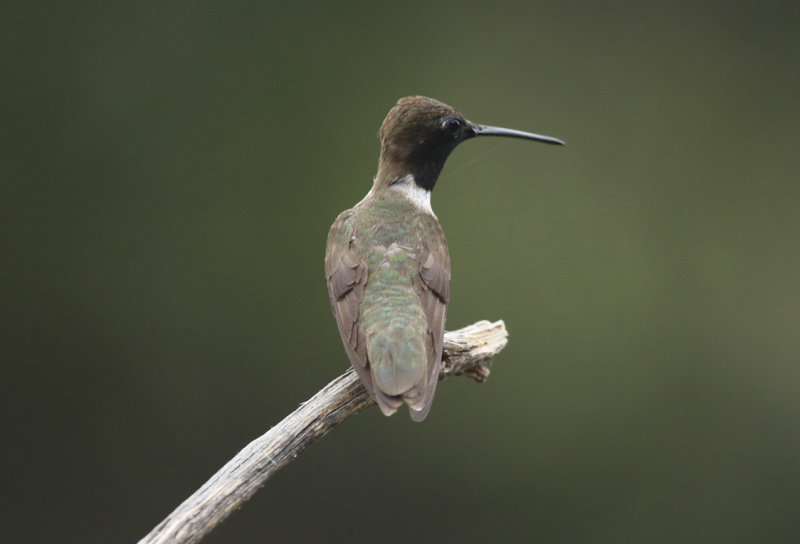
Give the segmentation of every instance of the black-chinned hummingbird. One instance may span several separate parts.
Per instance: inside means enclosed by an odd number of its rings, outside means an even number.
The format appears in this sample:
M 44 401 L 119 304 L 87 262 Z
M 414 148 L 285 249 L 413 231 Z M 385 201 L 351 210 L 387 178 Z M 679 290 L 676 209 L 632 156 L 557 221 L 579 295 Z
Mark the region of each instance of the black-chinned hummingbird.
M 564 145 L 559 139 L 532 133 L 472 123 L 450 106 L 426 97 L 414 96 L 400 99 L 388 114 L 379 131 L 381 149 L 377 174 L 367 195 L 351 209 L 341 212 L 329 230 L 325 260 L 325 272 L 332 308 L 346 352 L 357 374 L 384 414 L 391 415 L 405 402 L 414 421 L 423 421 L 429 412 L 439 377 L 446 310 L 449 299 L 450 261 L 444 233 L 431 207 L 431 192 L 448 156 L 459 143 L 476 136 L 506 136 Z

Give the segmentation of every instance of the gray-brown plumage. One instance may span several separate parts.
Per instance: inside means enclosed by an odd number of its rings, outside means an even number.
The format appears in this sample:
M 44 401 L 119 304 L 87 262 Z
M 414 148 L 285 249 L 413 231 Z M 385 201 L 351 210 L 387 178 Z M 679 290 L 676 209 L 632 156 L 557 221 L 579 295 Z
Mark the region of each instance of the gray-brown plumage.
M 426 417 L 431 405 L 439 375 L 446 310 L 449 299 L 450 263 L 445 236 L 430 206 L 430 193 L 449 154 L 461 141 L 479 135 L 505 135 L 555 143 L 560 140 L 534 134 L 473 124 L 451 107 L 432 99 L 418 96 L 404 98 L 390 111 L 380 129 L 381 151 L 377 173 L 371 190 L 355 207 L 340 214 L 331 227 L 326 247 L 325 272 L 332 307 L 347 354 L 358 375 L 385 415 L 392 415 L 404 401 L 409 406 L 412 419 L 419 422 Z

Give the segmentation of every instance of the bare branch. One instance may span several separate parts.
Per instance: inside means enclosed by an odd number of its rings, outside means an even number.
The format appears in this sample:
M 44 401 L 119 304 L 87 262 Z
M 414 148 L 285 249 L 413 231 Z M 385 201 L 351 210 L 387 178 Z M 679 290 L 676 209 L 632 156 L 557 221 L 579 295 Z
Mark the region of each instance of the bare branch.
M 330 383 L 265 434 L 251 442 L 141 540 L 140 544 L 168 543 L 173 544 L 198 543 L 233 511 L 247 501 L 266 481 L 272 474 L 290 462 L 309 445 L 318 440 L 346 418 L 374 404 L 351 368 Z M 447 332 L 444 338 L 443 364 L 440 379 L 463 374 L 481 383 L 488 379 L 489 369 L 483 364 L 503 349 L 507 343 L 507 332 L 503 321 L 494 322 L 481 321 L 457 331 Z

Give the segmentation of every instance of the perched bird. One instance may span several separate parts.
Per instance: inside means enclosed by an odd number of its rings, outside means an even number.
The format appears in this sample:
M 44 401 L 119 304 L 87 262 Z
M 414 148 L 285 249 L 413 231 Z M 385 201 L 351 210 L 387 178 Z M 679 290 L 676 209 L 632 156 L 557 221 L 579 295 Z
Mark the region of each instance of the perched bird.
M 377 174 L 367 195 L 351 209 L 341 213 L 330 228 L 325 257 L 325 274 L 332 308 L 346 352 L 357 374 L 384 414 L 391 415 L 405 402 L 414 421 L 423 421 L 429 412 L 439 376 L 446 310 L 449 299 L 450 261 L 444 233 L 431 207 L 431 192 L 448 156 L 459 143 L 476 136 L 508 136 L 564 145 L 561 140 L 532 133 L 475 124 L 467 120 L 452 107 L 427 97 L 413 96 L 400 99 L 388 114 L 379 131 L 381 149 Z

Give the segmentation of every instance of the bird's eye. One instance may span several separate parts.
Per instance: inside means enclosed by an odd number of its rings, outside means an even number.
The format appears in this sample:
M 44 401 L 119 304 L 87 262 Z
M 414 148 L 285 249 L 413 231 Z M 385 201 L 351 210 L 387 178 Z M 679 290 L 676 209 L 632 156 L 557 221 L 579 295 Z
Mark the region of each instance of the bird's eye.
M 443 128 L 452 135 L 456 135 L 459 131 L 461 127 L 461 122 L 458 118 L 450 117 L 445 120 L 443 124 Z

